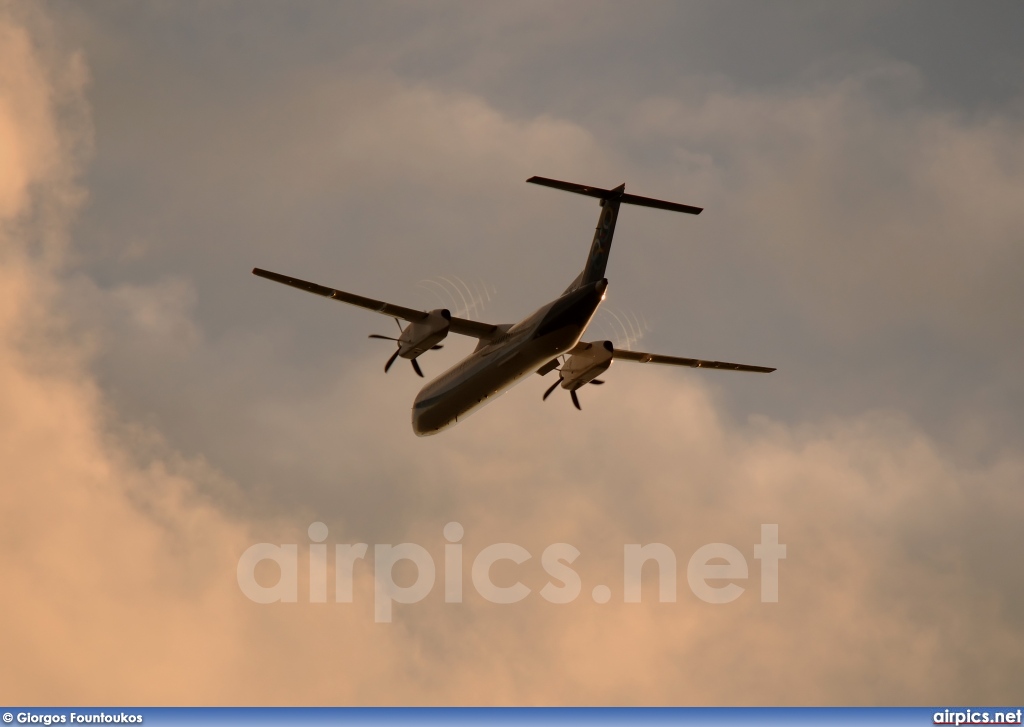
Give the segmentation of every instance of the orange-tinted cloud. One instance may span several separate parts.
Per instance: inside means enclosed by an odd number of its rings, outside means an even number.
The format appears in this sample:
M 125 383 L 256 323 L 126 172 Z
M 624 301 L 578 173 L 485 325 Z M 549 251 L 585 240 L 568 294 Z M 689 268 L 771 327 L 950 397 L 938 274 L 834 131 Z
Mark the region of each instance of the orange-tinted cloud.
M 444 524 L 455 519 L 465 527 L 465 603 L 444 604 L 440 584 L 420 603 L 396 607 L 393 624 L 374 624 L 370 568 L 357 566 L 354 604 L 309 604 L 303 576 L 298 604 L 257 605 L 245 599 L 235 580 L 238 556 L 254 542 L 296 543 L 306 553 L 306 526 L 318 513 L 261 518 L 238 504 L 239 490 L 207 463 L 182 459 L 154 431 L 122 421 L 89 370 L 86 346 L 55 312 L 60 254 L 81 194 L 75 184 L 82 130 L 57 111 L 85 103 L 63 56 L 43 56 L 19 22 L 6 15 L 0 25 L 0 152 L 0 220 L 4 262 L 0 272 L 0 451 L 0 573 L 5 595 L 0 604 L 0 699 L 19 703 L 224 704 L 705 704 L 994 702 L 1014 696 L 1023 664 L 1024 640 L 1012 554 L 1020 552 L 1024 463 L 1013 453 L 970 466 L 953 461 L 897 412 L 792 426 L 765 420 L 730 422 L 697 374 L 615 365 L 616 384 L 584 392 L 585 419 L 558 397 L 543 404 L 524 385 L 439 440 L 411 440 L 407 419 L 393 416 L 399 395 L 380 386 L 379 361 L 357 361 L 319 400 L 293 402 L 288 412 L 266 410 L 291 448 L 343 447 L 345 484 L 372 489 L 375 477 L 407 477 L 416 501 L 389 503 L 396 513 L 357 533 L 359 513 L 327 519 L 329 544 L 354 542 L 366 532 L 426 546 L 441 570 Z M 710 542 L 731 543 L 751 566 L 744 594 L 731 605 L 707 605 L 690 593 L 684 573 L 690 553 Z M 669 545 L 678 558 L 677 602 L 657 604 L 655 583 L 646 581 L 641 604 L 622 603 L 622 547 L 650 541 Z M 471 589 L 468 564 L 483 547 L 503 540 L 525 546 L 534 557 L 521 566 L 496 565 L 494 580 L 526 583 L 533 591 L 521 604 L 488 604 Z M 537 562 L 543 548 L 564 541 L 580 549 L 581 597 L 565 606 L 547 603 L 536 593 L 548 579 Z M 788 553 L 780 568 L 780 603 L 761 603 L 754 549 L 763 523 L 777 523 Z M 162 319 L 125 288 L 117 294 L 164 336 L 193 335 L 185 314 Z M 481 119 L 480 144 L 501 118 L 481 103 L 466 102 L 466 118 Z M 397 90 L 382 119 L 422 102 L 422 92 Z M 597 583 L 611 588 L 612 601 L 598 606 L 589 596 Z M 382 433 L 413 442 L 399 452 Z M 169 285 L 166 304 L 188 295 Z

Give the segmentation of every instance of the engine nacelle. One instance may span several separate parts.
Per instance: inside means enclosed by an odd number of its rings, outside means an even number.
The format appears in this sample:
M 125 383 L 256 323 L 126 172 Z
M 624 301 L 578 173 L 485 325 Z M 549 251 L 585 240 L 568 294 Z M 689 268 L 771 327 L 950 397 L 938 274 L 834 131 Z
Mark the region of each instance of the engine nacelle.
M 609 368 L 613 361 L 614 348 L 610 340 L 583 344 L 583 348 L 572 354 L 560 369 L 561 387 L 573 391 L 587 384 Z
M 451 312 L 446 309 L 437 309 L 429 312 L 425 319 L 412 323 L 403 330 L 398 340 L 400 357 L 413 360 L 436 345 L 446 337 L 449 331 L 451 323 Z

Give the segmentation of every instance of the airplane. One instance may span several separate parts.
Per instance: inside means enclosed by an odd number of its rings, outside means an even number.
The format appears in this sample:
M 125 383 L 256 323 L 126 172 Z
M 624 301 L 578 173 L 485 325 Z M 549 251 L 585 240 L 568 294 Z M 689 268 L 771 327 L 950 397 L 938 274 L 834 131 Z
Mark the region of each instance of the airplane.
M 605 383 L 597 378 L 617 360 L 668 365 L 763 373 L 771 373 L 774 368 L 660 355 L 616 348 L 610 341 L 583 342 L 581 338 L 605 298 L 608 285 L 605 273 L 620 205 L 629 204 L 697 215 L 702 208 L 625 193 L 625 184 L 610 190 L 535 176 L 526 182 L 597 198 L 602 209 L 584 269 L 558 298 L 546 304 L 518 323 L 497 325 L 456 317 L 448 309 L 417 310 L 334 289 L 258 268 L 251 271 L 257 276 L 408 322 L 397 338 L 372 333 L 369 337 L 394 341 L 398 345 L 384 367 L 386 373 L 398 357 L 409 359 L 416 374 L 424 377 L 416 358 L 428 351 L 441 348 L 440 342 L 451 333 L 477 338 L 479 343 L 471 354 L 425 385 L 416 397 L 412 409 L 412 429 L 417 436 L 433 435 L 458 423 L 533 373 L 545 375 L 557 369 L 560 377 L 543 393 L 543 401 L 559 386 L 568 391 L 575 408 L 582 409 L 576 391 L 585 385 Z

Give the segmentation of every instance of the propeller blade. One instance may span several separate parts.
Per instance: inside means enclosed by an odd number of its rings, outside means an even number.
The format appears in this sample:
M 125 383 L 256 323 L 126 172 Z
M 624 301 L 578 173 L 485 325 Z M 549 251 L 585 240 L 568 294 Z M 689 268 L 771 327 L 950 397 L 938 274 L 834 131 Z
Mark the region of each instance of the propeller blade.
M 575 390 L 570 390 L 570 394 L 574 405 L 579 411 L 581 408 L 578 397 Z
M 381 339 L 394 341 L 398 341 L 399 339 L 378 334 L 370 334 L 367 338 L 376 339 Z
M 412 364 L 413 369 L 415 370 L 416 374 L 422 378 L 425 376 L 422 371 L 415 358 L 412 359 L 410 359 Z
M 401 323 L 397 317 L 394 318 L 394 319 L 399 329 L 400 333 L 400 336 L 403 331 L 403 329 Z
M 603 380 L 596 379 L 592 379 L 589 383 L 596 385 L 601 385 L 605 383 Z
M 435 345 L 429 350 L 438 350 L 443 349 L 443 345 Z
M 554 384 L 549 387 L 543 395 L 542 400 L 546 400 L 549 396 L 558 386 L 561 382 L 561 378 L 554 383 Z
M 384 369 L 385 373 L 387 373 L 399 354 L 400 349 L 396 349 L 396 350 L 388 360 L 386 364 Z

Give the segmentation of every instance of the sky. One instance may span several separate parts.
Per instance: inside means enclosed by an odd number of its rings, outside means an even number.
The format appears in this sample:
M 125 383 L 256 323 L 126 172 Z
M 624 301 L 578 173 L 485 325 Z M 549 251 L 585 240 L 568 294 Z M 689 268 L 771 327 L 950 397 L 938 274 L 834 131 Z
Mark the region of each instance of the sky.
M 766 705 L 1013 703 L 1024 680 L 1024 324 L 1024 57 L 1021 3 L 914 2 L 384 3 L 24 3 L 0 1 L 0 504 L 0 702 L 29 704 Z M 531 378 L 449 431 L 419 439 L 410 431 L 410 404 L 423 382 L 402 362 L 385 375 L 391 320 L 252 277 L 254 265 L 413 308 L 449 307 L 488 322 L 517 321 L 562 291 L 582 267 L 598 210 L 594 200 L 523 183 L 535 174 L 705 207 L 699 218 L 634 207 L 622 209 L 608 269 L 609 297 L 586 337 L 648 351 L 778 367 L 770 376 L 616 364 L 574 409 L 564 391 L 540 401 L 551 378 Z M 375 604 L 375 545 L 419 544 L 438 567 L 434 589 L 381 623 Z M 239 558 L 257 543 L 296 544 L 297 602 L 255 603 L 239 587 Z M 324 523 L 332 574 L 335 545 L 368 543 L 368 557 L 354 565 L 351 602 L 310 602 L 310 524 Z M 687 580 L 690 556 L 712 542 L 733 546 L 750 567 L 734 602 L 707 604 Z M 624 547 L 662 543 L 676 556 L 676 600 L 660 599 L 657 568 L 644 567 L 641 603 L 625 602 Z M 523 546 L 531 558 L 492 566 L 493 583 L 531 589 L 519 603 L 489 603 L 470 577 L 475 556 L 498 542 Z M 546 601 L 543 551 L 557 542 L 574 546 L 581 592 L 567 604 Z M 776 525 L 787 556 L 779 563 L 778 602 L 765 602 L 759 550 L 763 525 Z M 446 524 L 462 525 L 464 601 L 445 602 Z M 454 337 L 420 360 L 428 377 L 441 373 L 474 345 Z M 424 572 L 405 560 L 390 575 L 401 590 Z M 277 583 L 278 566 L 265 561 L 252 574 L 263 588 Z

